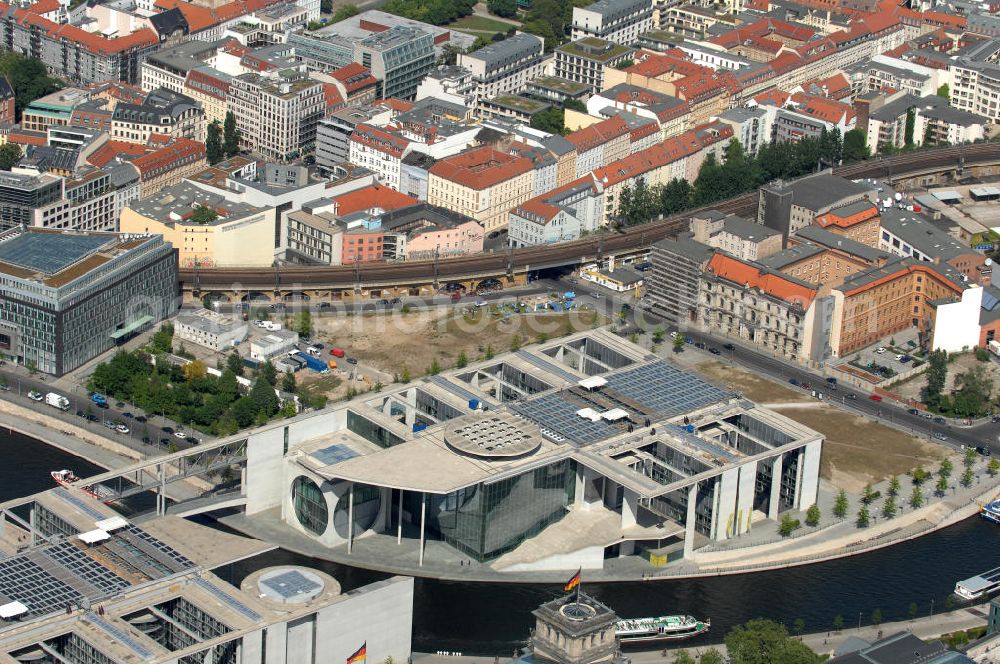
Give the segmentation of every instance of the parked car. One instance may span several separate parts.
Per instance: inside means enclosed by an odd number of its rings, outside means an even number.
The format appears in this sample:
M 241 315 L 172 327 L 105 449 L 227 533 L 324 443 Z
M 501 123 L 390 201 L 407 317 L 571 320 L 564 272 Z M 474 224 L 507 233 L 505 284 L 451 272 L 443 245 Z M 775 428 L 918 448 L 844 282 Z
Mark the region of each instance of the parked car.
M 712 347 L 708 349 L 711 354 L 715 355 L 719 355 L 722 353 L 721 352 L 718 348 Z
M 193 436 L 188 436 L 184 438 L 189 444 L 195 445 L 199 444 L 201 441 L 197 438 Z
M 977 453 L 982 456 L 991 456 L 991 448 L 984 446 L 977 446 L 976 449 Z
M 848 400 L 855 400 L 857 399 L 857 395 L 853 393 L 845 394 L 845 398 Z
M 336 347 L 332 347 L 329 352 L 332 356 L 339 358 L 343 358 L 346 356 L 346 352 L 342 348 Z
M 869 399 L 873 401 L 880 402 L 882 401 L 882 397 L 879 395 L 875 394 L 871 394 L 870 396 L 869 394 Z
M 346 358 L 346 362 L 349 364 L 355 365 L 358 363 L 358 359 L 351 357 L 353 358 Z
M 694 344 L 696 348 L 702 349 L 706 349 L 706 344 L 703 342 L 698 341 Z
M 904 364 L 908 363 L 912 361 L 912 357 L 908 355 L 903 355 L 899 358 L 898 358 L 900 363 Z
M 44 399 L 44 395 L 42 393 L 35 390 L 31 390 L 28 394 L 28 398 L 34 401 L 41 401 Z
M 169 438 L 160 438 L 159 443 L 164 446 L 168 446 L 171 442 Z
M 129 412 L 126 412 L 122 414 L 123 417 L 128 419 L 132 419 L 134 418 L 133 414 Z
M 88 421 L 95 422 L 99 421 L 99 419 L 96 415 L 92 414 L 86 416 L 86 417 Z
M 914 415 L 919 415 L 920 411 L 915 408 L 911 408 L 907 410 L 908 413 Z
M 148 422 L 146 417 L 142 415 L 137 415 L 139 416 L 135 416 L 135 421 L 142 423 Z
M 905 356 L 906 355 L 901 354 L 897 354 L 895 357 L 896 360 L 901 362 Z
M 142 438 L 142 442 L 146 444 L 151 444 L 151 439 L 149 436 L 145 436 Z
M 886 352 L 886 348 L 882 347 L 878 347 L 874 352 L 877 354 L 882 354 Z
M 933 418 L 933 422 L 939 424 L 945 424 L 946 422 L 945 418 L 939 416 Z
M 187 434 L 181 430 L 178 430 L 174 432 L 174 436 L 182 439 L 187 437 Z
M 161 431 L 168 434 L 173 434 L 174 430 L 170 427 L 169 426 L 165 426 L 161 428 Z
M 122 423 L 116 425 L 116 430 L 121 433 L 126 434 L 130 433 L 130 431 L 129 427 L 124 424 L 120 424 Z
M 85 417 L 85 414 L 83 410 L 77 410 L 75 414 L 79 417 Z
M 1000 415 L 993 415 L 991 419 L 992 423 L 996 423 L 1000 422 Z

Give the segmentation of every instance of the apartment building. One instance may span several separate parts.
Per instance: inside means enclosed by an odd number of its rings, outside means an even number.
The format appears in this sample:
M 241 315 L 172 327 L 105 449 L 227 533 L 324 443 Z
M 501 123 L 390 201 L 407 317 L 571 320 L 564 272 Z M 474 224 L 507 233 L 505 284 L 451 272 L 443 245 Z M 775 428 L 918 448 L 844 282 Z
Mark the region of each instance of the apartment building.
M 476 85 L 475 95 L 477 100 L 487 99 L 521 90 L 530 81 L 540 76 L 543 72 L 546 61 L 544 42 L 540 37 L 526 33 L 520 33 L 506 39 L 490 44 L 471 53 L 458 55 L 458 65 L 466 67 L 471 71 L 473 80 Z
M 410 141 L 398 134 L 366 124 L 359 124 L 351 135 L 348 148 L 350 163 L 366 168 L 373 172 L 381 183 L 395 190 L 399 190 L 402 158 L 410 151 Z
M 970 282 L 988 286 L 991 282 L 991 268 L 985 263 L 987 256 L 954 238 L 920 213 L 891 207 L 882 210 L 878 248 L 900 257 L 910 257 L 920 261 L 949 266 Z
M 621 116 L 616 115 L 569 134 L 566 139 L 576 150 L 576 171 L 574 179 L 581 177 L 597 169 L 622 159 L 630 153 L 630 134 L 628 126 Z
M 187 181 L 177 185 L 163 188 L 152 197 L 135 202 L 123 211 L 120 220 L 120 230 L 124 233 L 147 233 L 160 235 L 176 249 L 181 267 L 272 267 L 275 255 L 275 209 L 258 207 L 230 201 L 219 195 L 197 187 Z M 212 221 L 193 218 L 193 214 L 206 207 L 214 213 Z
M 782 250 L 782 238 L 781 233 L 732 214 L 727 215 L 715 210 L 706 210 L 692 215 L 689 228 L 695 241 L 724 251 L 743 261 L 758 261 Z
M 532 162 L 528 159 L 504 153 L 487 146 L 483 146 L 439 161 L 431 167 L 428 184 L 428 203 L 460 213 L 479 222 L 488 234 L 507 227 L 509 211 L 526 200 L 532 195 L 534 174 Z
M 375 102 L 378 96 L 379 82 L 368 69 L 358 63 L 352 63 L 334 70 L 329 74 L 347 106 L 361 106 Z
M 1000 120 L 1000 65 L 990 61 L 979 61 L 964 57 L 959 57 L 952 62 L 949 68 L 952 78 L 949 94 L 949 101 L 956 109 L 984 116 L 994 123 Z
M 700 283 L 703 277 L 705 267 L 716 251 L 707 245 L 694 241 L 691 232 L 682 232 L 676 239 L 668 238 L 653 244 L 650 253 L 651 270 L 646 280 L 646 292 L 642 305 L 652 313 L 663 318 L 673 325 L 682 326 L 692 324 L 698 319 Z
M 812 328 L 815 316 L 818 288 L 814 285 L 749 261 L 743 261 L 723 253 L 715 253 L 708 262 L 700 284 L 696 322 L 705 329 L 741 339 L 785 357 L 797 360 L 813 359 Z
M 635 52 L 634 48 L 612 41 L 592 36 L 588 36 L 558 47 L 555 52 L 554 74 L 559 78 L 586 85 L 591 93 L 605 89 L 605 67 L 615 67 L 631 59 Z
M 165 187 L 178 184 L 188 177 L 204 169 L 207 164 L 207 152 L 204 144 L 187 139 L 178 139 L 169 144 L 155 149 L 131 161 L 132 165 L 139 171 L 140 181 L 140 197 L 144 198 L 153 195 Z
M 788 183 L 779 182 L 760 187 L 757 222 L 780 232 L 786 237 L 812 222 L 821 215 L 834 209 L 863 201 L 874 202 L 879 198 L 873 185 L 862 182 L 855 183 L 831 174 L 822 173 Z
M 814 223 L 821 228 L 832 233 L 871 247 L 879 247 L 881 220 L 878 208 L 870 202 L 866 201 L 859 202 L 836 208 L 816 217 Z
M 512 247 L 525 247 L 578 239 L 584 231 L 591 232 L 605 225 L 603 189 L 598 187 L 593 178 L 588 176 L 536 196 L 513 208 L 509 213 L 508 244 Z
M 807 283 L 818 285 L 820 296 L 825 296 L 832 288 L 840 286 L 845 279 L 854 274 L 869 268 L 884 265 L 891 258 L 890 254 L 829 232 L 815 225 L 805 227 L 789 240 L 788 248 L 762 258 L 759 262 L 766 267 Z
M 610 115 L 617 111 L 623 111 L 640 118 L 647 118 L 656 122 L 660 141 L 680 134 L 689 128 L 690 114 L 690 107 L 687 102 L 671 95 L 624 83 L 620 83 L 591 96 L 586 102 L 588 115 L 599 117 Z
M 170 138 L 185 138 L 204 143 L 206 132 L 205 113 L 200 103 L 185 95 L 163 88 L 157 88 L 148 94 L 141 105 L 122 101 L 116 105 L 112 116 L 111 127 L 111 139 L 120 141 L 143 144 L 148 143 L 154 134 L 166 136 Z
M 202 65 L 194 68 L 189 71 L 185 80 L 182 92 L 202 105 L 205 115 L 206 123 L 218 122 L 222 127 L 228 110 L 227 99 L 232 76 L 210 67 Z
M 336 111 L 321 119 L 317 126 L 317 134 L 315 154 L 317 167 L 326 172 L 331 172 L 337 167 L 347 163 L 349 159 L 351 137 L 358 126 L 371 121 L 376 114 L 375 110 L 369 107 L 347 107 Z
M 184 93 L 185 84 L 192 70 L 199 67 L 207 67 L 209 62 L 216 62 L 218 53 L 225 42 L 194 39 L 161 49 L 145 58 L 141 66 L 141 88 L 148 93 L 162 87 L 177 93 Z
M 232 79 L 227 96 L 227 106 L 234 116 L 243 144 L 270 160 L 286 162 L 315 147 L 318 123 L 325 113 L 325 97 L 323 84 L 300 73 L 285 71 L 243 74 Z
M 426 98 L 434 98 L 469 107 L 474 109 L 479 98 L 479 83 L 473 79 L 473 71 L 467 66 L 453 65 L 449 66 L 441 65 L 431 70 L 419 83 L 415 99 L 419 101 Z
M 756 155 L 763 145 L 767 144 L 771 138 L 771 115 L 764 108 L 736 108 L 727 110 L 718 115 L 716 119 L 732 127 L 734 136 L 741 144 L 748 155 Z
M 575 41 L 589 37 L 593 37 L 628 46 L 637 42 L 640 36 L 652 28 L 653 5 L 649 0 L 600 0 L 584 7 L 574 7 L 572 16 L 571 39 Z

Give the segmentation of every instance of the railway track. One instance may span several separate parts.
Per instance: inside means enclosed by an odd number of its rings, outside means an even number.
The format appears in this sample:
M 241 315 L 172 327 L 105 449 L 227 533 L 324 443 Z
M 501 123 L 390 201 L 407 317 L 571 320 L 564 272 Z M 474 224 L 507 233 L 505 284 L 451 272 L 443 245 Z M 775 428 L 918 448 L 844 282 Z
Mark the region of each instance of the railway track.
M 442 281 L 486 275 L 518 272 L 527 269 L 576 264 L 623 251 L 639 249 L 684 230 L 687 218 L 698 209 L 714 208 L 727 213 L 748 214 L 757 206 L 758 194 L 753 192 L 677 215 L 626 229 L 618 233 L 585 238 L 558 244 L 524 248 L 503 252 L 442 259 L 437 262 L 437 278 Z M 240 289 L 265 291 L 279 288 L 352 288 L 359 282 L 367 286 L 404 285 L 421 281 L 425 282 L 435 274 L 435 261 L 429 260 L 397 263 L 331 267 L 285 266 L 276 270 L 229 268 L 203 269 L 180 269 L 181 289 L 202 291 L 231 290 L 237 283 Z M 849 178 L 878 177 L 902 177 L 925 170 L 955 165 L 961 157 L 967 166 L 1000 161 L 1000 144 L 987 143 L 943 148 L 896 156 L 888 159 L 875 159 L 837 168 L 834 173 Z

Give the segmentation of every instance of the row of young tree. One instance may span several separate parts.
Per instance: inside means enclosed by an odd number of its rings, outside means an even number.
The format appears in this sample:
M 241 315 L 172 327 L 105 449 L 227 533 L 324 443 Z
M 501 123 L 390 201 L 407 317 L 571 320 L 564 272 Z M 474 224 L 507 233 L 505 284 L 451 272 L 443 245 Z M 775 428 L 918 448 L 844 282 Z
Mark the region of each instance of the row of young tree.
M 213 165 L 228 157 L 236 155 L 239 151 L 241 135 L 237 129 L 234 114 L 230 111 L 226 113 L 225 120 L 222 127 L 216 119 L 208 125 L 205 145 L 208 163 Z
M 691 184 L 686 180 L 674 179 L 665 184 L 650 186 L 640 179 L 634 188 L 625 187 L 621 194 L 617 219 L 612 221 L 619 227 L 646 223 L 660 214 L 667 215 L 679 213 L 692 207 L 706 205 L 751 191 L 772 180 L 794 178 L 814 172 L 819 168 L 863 160 L 869 156 L 864 134 L 858 130 L 851 130 L 842 136 L 838 128 L 829 131 L 824 130 L 818 138 L 805 138 L 797 142 L 780 142 L 764 144 L 755 156 L 748 155 L 738 139 L 733 138 L 726 147 L 721 162 L 711 152 L 701 165 L 697 179 Z

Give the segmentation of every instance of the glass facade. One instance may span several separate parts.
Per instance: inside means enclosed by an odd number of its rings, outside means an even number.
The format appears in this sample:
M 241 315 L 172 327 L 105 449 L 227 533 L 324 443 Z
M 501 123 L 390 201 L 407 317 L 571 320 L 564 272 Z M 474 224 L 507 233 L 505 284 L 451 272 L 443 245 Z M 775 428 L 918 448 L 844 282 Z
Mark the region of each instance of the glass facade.
M 372 528 L 379 513 L 381 505 L 381 492 L 379 488 L 368 485 L 355 484 L 353 488 L 354 495 L 353 510 L 353 536 L 357 535 Z M 348 521 L 350 512 L 349 491 L 345 491 L 337 503 L 334 513 L 334 530 L 340 536 L 346 539 L 349 535 Z
M 361 436 L 365 439 L 383 448 L 388 448 L 394 446 L 403 442 L 403 439 L 368 419 L 354 412 L 349 410 L 347 414 L 347 429 Z
M 326 530 L 329 514 L 324 495 L 321 490 L 313 481 L 301 475 L 292 482 L 292 501 L 296 517 L 301 525 L 307 530 L 317 535 L 322 535 Z
M 561 519 L 574 498 L 576 475 L 576 464 L 568 459 L 493 483 L 483 483 L 442 496 L 428 496 L 427 532 L 438 536 L 456 548 L 480 561 L 494 559 L 514 549 L 525 540 L 537 534 L 547 526 Z M 417 524 L 420 517 L 420 494 L 406 494 L 410 499 L 407 509 Z

